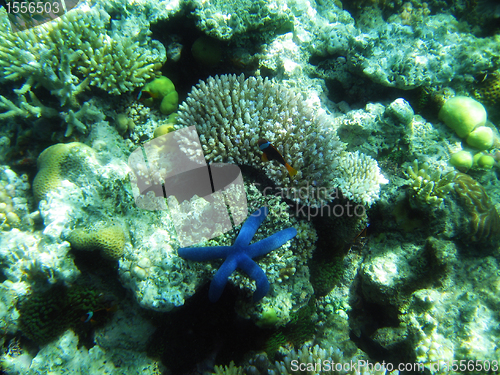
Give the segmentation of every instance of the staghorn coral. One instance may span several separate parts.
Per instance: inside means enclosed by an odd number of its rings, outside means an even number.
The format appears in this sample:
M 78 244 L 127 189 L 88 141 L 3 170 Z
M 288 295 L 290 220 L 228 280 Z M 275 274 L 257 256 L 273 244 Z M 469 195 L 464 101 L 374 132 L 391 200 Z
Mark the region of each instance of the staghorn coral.
M 443 175 L 441 170 L 436 170 L 430 174 L 428 163 L 420 163 L 415 159 L 411 166 L 408 166 L 406 173 L 408 178 L 410 179 L 410 185 L 412 189 L 411 198 L 421 204 L 429 204 L 438 206 L 443 202 L 444 198 L 453 188 L 453 183 L 454 173 L 452 172 Z
M 117 23 L 110 23 L 110 15 L 102 9 L 83 5 L 59 18 L 39 26 L 13 34 L 9 29 L 5 13 L 0 14 L 0 79 L 12 81 L 24 80 L 23 86 L 14 92 L 21 97 L 30 91 L 31 87 L 43 86 L 59 99 L 61 105 L 68 105 L 74 108 L 78 107 L 77 96 L 90 86 L 95 86 L 115 95 L 130 91 L 137 87 L 144 85 L 147 80 L 155 76 L 166 58 L 165 50 L 161 44 L 150 39 L 146 33 L 137 33 L 121 29 Z M 9 104 L 3 98 L 4 106 Z M 16 115 L 15 111 L 9 115 Z
M 84 250 L 91 251 L 99 249 L 104 258 L 115 260 L 120 258 L 123 254 L 126 241 L 126 235 L 122 226 L 115 223 L 107 224 L 101 223 L 92 228 L 82 228 L 76 229 L 70 233 L 67 239 L 70 243 L 73 249 L 78 250 Z
M 225 162 L 250 165 L 264 171 L 277 185 L 282 187 L 297 200 L 307 203 L 316 204 L 322 200 L 328 199 L 333 187 L 329 185 L 334 178 L 339 155 L 344 148 L 332 127 L 328 125 L 328 118 L 324 112 L 310 106 L 303 96 L 273 81 L 259 77 L 252 77 L 245 79 L 243 75 L 224 75 L 209 78 L 195 86 L 184 103 L 179 108 L 177 123 L 186 126 L 196 125 L 205 156 L 208 162 Z M 286 170 L 276 163 L 262 163 L 260 159 L 261 155 L 257 142 L 260 137 L 270 141 L 290 164 L 300 172 L 292 180 Z M 184 148 L 186 153 L 192 152 L 190 145 L 185 141 Z
M 498 239 L 500 235 L 500 217 L 494 205 L 486 193 L 485 189 L 478 182 L 468 175 L 463 173 L 457 173 L 454 177 L 453 181 L 454 185 L 454 189 L 458 196 L 458 200 L 465 208 L 470 215 L 469 224 L 469 232 L 467 236 L 471 242 L 490 241 L 494 241 Z

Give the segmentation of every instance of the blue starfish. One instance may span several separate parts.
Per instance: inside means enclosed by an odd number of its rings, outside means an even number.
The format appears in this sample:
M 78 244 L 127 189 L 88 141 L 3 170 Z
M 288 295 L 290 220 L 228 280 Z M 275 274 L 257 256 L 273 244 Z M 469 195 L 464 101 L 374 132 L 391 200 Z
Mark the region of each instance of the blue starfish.
M 216 302 L 221 296 L 229 276 L 238 268 L 242 269 L 249 277 L 255 280 L 256 284 L 256 290 L 253 297 L 254 302 L 258 301 L 266 295 L 269 289 L 269 283 L 264 272 L 252 258 L 264 255 L 273 250 L 278 248 L 297 235 L 296 228 L 287 228 L 253 244 L 249 244 L 255 233 L 268 214 L 268 207 L 261 207 L 248 218 L 242 226 L 233 246 L 200 247 L 180 248 L 178 251 L 179 256 L 185 259 L 196 261 L 206 261 L 219 258 L 225 259 L 223 263 L 216 273 L 211 283 L 209 291 L 209 301 Z

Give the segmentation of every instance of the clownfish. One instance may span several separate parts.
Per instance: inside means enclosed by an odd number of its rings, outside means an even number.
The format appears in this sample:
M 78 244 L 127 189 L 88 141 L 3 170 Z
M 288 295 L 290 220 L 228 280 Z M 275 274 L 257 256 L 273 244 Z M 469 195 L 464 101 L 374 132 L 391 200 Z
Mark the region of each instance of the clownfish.
M 116 306 L 111 306 L 113 307 L 99 309 L 94 311 L 89 311 L 87 312 L 80 318 L 81 322 L 86 323 L 96 324 L 104 319 L 110 314 L 116 311 L 117 310 Z
M 157 98 L 159 97 L 158 93 L 153 93 L 149 91 L 145 90 L 141 90 L 138 95 L 137 98 L 138 101 L 142 101 L 153 98 Z
M 263 139 L 258 140 L 259 149 L 263 152 L 262 156 L 262 160 L 266 162 L 272 160 L 276 160 L 281 164 L 285 166 L 288 172 L 292 177 L 296 175 L 297 171 L 286 162 L 280 153 L 270 142 Z

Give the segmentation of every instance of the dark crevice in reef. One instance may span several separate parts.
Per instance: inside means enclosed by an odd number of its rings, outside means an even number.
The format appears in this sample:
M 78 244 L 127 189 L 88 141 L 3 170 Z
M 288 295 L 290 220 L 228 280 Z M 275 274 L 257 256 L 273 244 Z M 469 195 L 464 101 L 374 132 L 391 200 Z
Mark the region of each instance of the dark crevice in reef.
M 235 311 L 236 294 L 240 291 L 228 284 L 220 299 L 215 303 L 211 303 L 208 299 L 208 292 L 209 282 L 197 291 L 184 305 L 173 311 L 157 317 L 156 321 L 158 327 L 150 339 L 148 347 L 148 355 L 153 358 L 158 358 L 175 374 L 184 374 L 190 371 L 198 371 L 211 370 L 215 364 L 227 364 L 231 361 L 237 363 L 243 361 L 243 356 L 251 350 L 256 350 L 264 346 L 262 331 L 249 319 L 244 319 L 238 316 Z

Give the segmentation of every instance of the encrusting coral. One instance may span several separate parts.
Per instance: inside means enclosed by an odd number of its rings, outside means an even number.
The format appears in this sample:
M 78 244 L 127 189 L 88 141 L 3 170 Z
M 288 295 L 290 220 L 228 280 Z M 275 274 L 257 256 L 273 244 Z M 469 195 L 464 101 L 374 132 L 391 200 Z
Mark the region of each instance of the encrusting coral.
M 67 239 L 73 249 L 78 250 L 88 250 L 86 251 L 100 250 L 103 257 L 109 259 L 115 260 L 120 258 L 123 254 L 127 238 L 123 228 L 120 224 L 114 223 L 109 224 L 103 224 L 99 225 L 95 228 L 82 228 L 76 229 L 70 233 Z
M 84 161 L 95 160 L 95 153 L 93 149 L 83 143 L 75 142 L 65 144 L 60 143 L 49 147 L 40 154 L 37 160 L 38 172 L 33 181 L 33 192 L 37 202 L 43 199 L 48 192 L 60 186 L 62 180 L 68 177 L 68 173 L 83 173 Z

